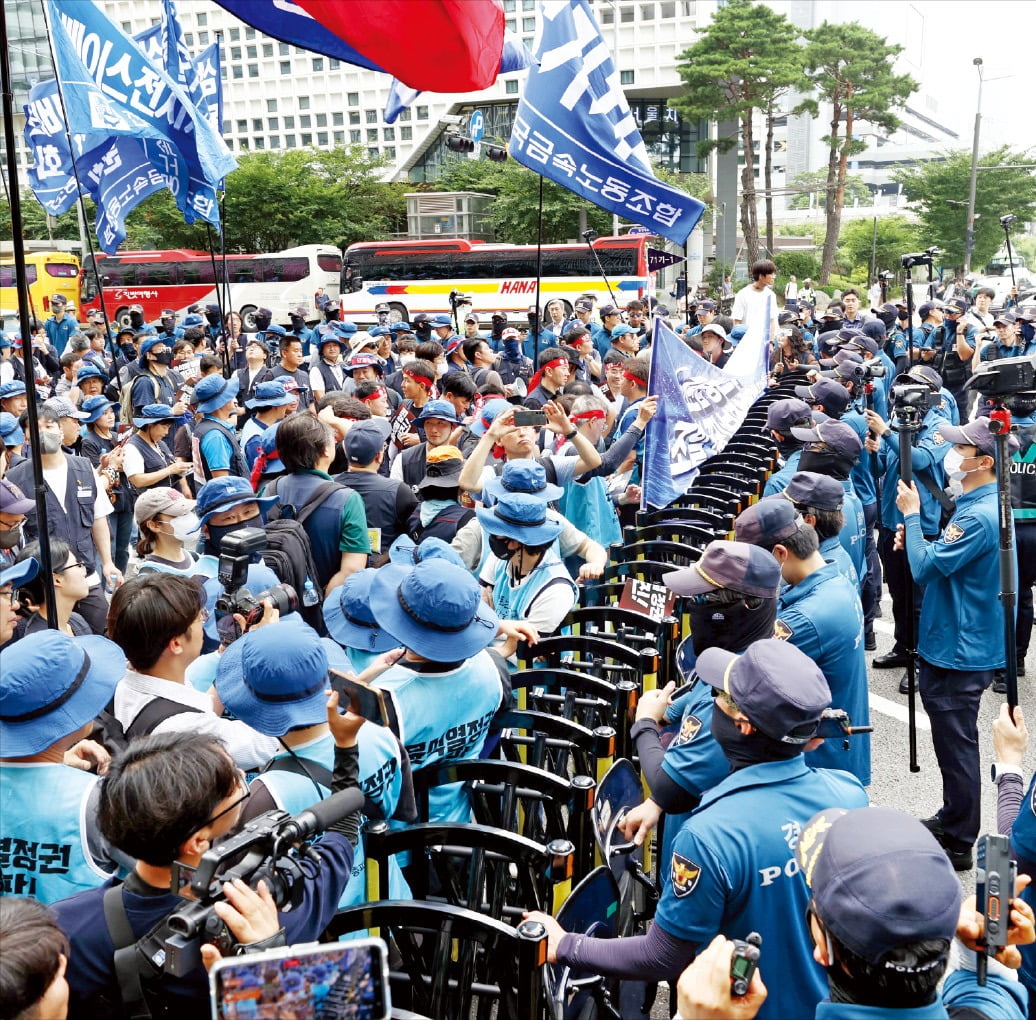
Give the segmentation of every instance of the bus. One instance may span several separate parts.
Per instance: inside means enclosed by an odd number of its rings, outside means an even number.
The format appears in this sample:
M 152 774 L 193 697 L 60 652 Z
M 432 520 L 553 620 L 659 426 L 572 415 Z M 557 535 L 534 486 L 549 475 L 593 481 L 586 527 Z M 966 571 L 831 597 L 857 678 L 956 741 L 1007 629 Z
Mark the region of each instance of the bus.
M 157 251 L 139 251 L 100 256 L 97 263 L 103 292 L 103 302 L 110 322 L 129 326 L 129 307 L 141 304 L 145 321 L 154 321 L 169 307 L 182 316 L 191 306 L 217 303 L 217 280 L 221 296 L 226 292 L 221 258 L 202 251 L 180 249 Z M 316 294 L 321 291 L 334 299 L 339 293 L 343 263 L 340 249 L 327 245 L 305 245 L 274 253 L 226 255 L 226 276 L 229 280 L 230 309 L 240 314 L 245 332 L 256 331 L 255 313 L 259 307 L 270 308 L 274 323 L 290 324 L 289 309 L 304 306 L 307 320 L 317 319 Z M 84 311 L 102 307 L 89 255 L 84 264 L 82 287 Z
M 42 322 L 51 314 L 51 297 L 57 294 L 64 296 L 68 306 L 78 306 L 80 301 L 80 261 L 76 255 L 59 251 L 25 252 L 26 272 L 29 293 L 30 315 Z M 0 259 L 0 317 L 16 321 L 19 307 L 14 259 Z
M 415 313 L 451 313 L 451 292 L 470 297 L 470 305 L 484 317 L 499 312 L 522 322 L 536 299 L 537 247 L 439 238 L 417 241 L 363 242 L 351 245 L 346 251 L 340 303 L 342 318 L 364 323 L 377 321 L 376 305 L 388 303 L 391 321 L 409 321 Z M 560 298 L 570 316 L 574 302 L 582 293 L 608 294 L 601 267 L 619 304 L 653 293 L 653 281 L 647 263 L 648 234 L 600 237 L 589 244 L 543 245 L 540 293 L 544 321 L 548 302 Z

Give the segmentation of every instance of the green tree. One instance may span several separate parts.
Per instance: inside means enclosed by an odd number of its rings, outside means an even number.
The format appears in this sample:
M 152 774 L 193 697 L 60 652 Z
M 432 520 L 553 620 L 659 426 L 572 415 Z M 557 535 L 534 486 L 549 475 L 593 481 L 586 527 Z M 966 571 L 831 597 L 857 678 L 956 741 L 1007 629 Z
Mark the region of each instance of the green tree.
M 746 160 L 741 176 L 740 217 L 749 263 L 759 258 L 759 236 L 755 174 L 755 140 L 753 132 L 753 115 L 756 110 L 766 111 L 772 108 L 778 95 L 801 82 L 801 55 L 797 29 L 785 18 L 764 5 L 745 0 L 732 0 L 718 9 L 711 23 L 691 47 L 680 55 L 678 69 L 687 91 L 671 103 L 687 116 L 719 120 L 730 116 L 738 118 L 740 142 Z M 738 140 L 727 137 L 704 143 L 703 147 L 728 151 Z M 772 241 L 772 227 L 766 232 Z
M 971 152 L 960 150 L 941 153 L 933 160 L 897 170 L 892 178 L 903 185 L 904 192 L 917 211 L 922 246 L 935 245 L 942 249 L 941 262 L 948 266 L 962 266 L 964 259 L 966 210 L 969 186 Z M 1003 243 L 1005 237 L 998 218 L 1009 213 L 1016 214 L 1018 224 L 1036 219 L 1036 180 L 1031 171 L 1011 167 L 1033 162 L 1034 151 L 1013 151 L 1004 146 L 981 157 L 978 163 L 979 169 L 975 209 L 975 236 L 972 264 L 979 267 L 989 260 Z
M 857 23 L 833 24 L 826 22 L 806 33 L 805 69 L 821 101 L 831 104 L 830 134 L 823 139 L 829 145 L 826 187 L 828 197 L 825 238 L 821 266 L 820 283 L 826 284 L 835 260 L 850 157 L 864 151 L 866 144 L 856 134 L 862 121 L 891 133 L 897 129 L 900 122 L 894 111 L 902 106 L 919 85 L 908 75 L 896 75 L 893 68 L 894 59 L 903 49 Z M 816 99 L 806 99 L 796 110 L 820 116 Z
M 876 243 L 874 219 L 855 220 L 845 226 L 840 232 L 837 263 L 843 276 L 869 274 L 873 244 L 875 255 L 875 267 L 877 271 L 886 270 L 898 271 L 902 254 L 917 250 L 919 243 L 919 234 L 917 226 L 902 216 L 885 216 L 876 219 Z
M 810 209 L 812 200 L 814 206 L 825 209 L 827 204 L 827 170 L 819 170 L 800 173 L 789 182 L 789 187 L 801 191 L 789 198 L 788 207 L 794 209 Z M 870 190 L 859 175 L 847 175 L 845 186 L 845 204 L 850 204 L 858 201 L 862 204 L 869 204 L 871 199 Z

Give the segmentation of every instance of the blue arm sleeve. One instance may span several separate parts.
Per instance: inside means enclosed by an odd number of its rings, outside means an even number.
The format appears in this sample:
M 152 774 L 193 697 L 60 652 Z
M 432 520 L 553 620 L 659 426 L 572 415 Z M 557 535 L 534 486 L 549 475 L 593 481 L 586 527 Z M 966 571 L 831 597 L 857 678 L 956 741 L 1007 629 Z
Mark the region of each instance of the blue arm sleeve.
M 962 517 L 956 521 L 962 530 L 960 535 L 954 542 L 947 542 L 941 537 L 932 542 L 927 542 L 923 537 L 919 515 L 911 514 L 906 520 L 906 550 L 914 578 L 924 585 L 939 575 L 947 577 L 962 570 L 977 557 L 983 555 L 988 547 L 982 523 L 974 518 Z
M 997 974 L 989 974 L 985 987 L 979 986 L 974 972 L 956 969 L 946 978 L 941 995 L 942 1004 L 948 1009 L 955 1007 L 969 1007 L 997 1020 L 1024 1020 L 1027 1014 L 1028 992 L 1020 982 L 1007 981 Z

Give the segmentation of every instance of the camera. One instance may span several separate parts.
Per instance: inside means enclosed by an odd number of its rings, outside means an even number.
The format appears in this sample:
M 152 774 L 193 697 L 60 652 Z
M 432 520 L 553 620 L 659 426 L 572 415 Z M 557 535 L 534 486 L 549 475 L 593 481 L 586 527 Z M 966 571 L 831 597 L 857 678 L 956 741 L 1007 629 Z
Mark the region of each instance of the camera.
M 878 278 L 884 281 L 888 281 L 893 279 L 895 275 L 892 271 L 888 270 L 883 270 L 878 273 Z
M 452 290 L 449 295 L 451 307 L 455 308 L 461 305 L 473 305 L 473 296 L 464 294 L 456 290 Z
M 876 379 L 884 378 L 886 374 L 887 368 L 885 364 L 877 358 L 872 358 L 864 361 L 861 366 L 863 370 L 861 378 L 865 381 L 870 381 Z
M 587 229 L 581 233 L 581 236 L 586 243 L 590 244 L 598 237 L 598 233 L 592 229 Z
M 259 622 L 263 614 L 262 600 L 269 598 L 281 615 L 287 615 L 296 610 L 298 602 L 297 593 L 290 585 L 278 584 L 254 596 L 244 586 L 247 580 L 248 567 L 254 556 L 266 548 L 266 533 L 260 528 L 243 528 L 225 536 L 221 542 L 218 572 L 218 579 L 224 590 L 215 603 L 215 612 L 217 620 L 238 614 L 244 617 L 246 629 Z
M 212 942 L 224 956 L 232 952 L 237 942 L 213 908 L 223 898 L 223 884 L 239 878 L 254 888 L 263 880 L 279 910 L 288 910 L 301 904 L 305 876 L 301 864 L 308 854 L 310 840 L 363 806 L 363 793 L 354 787 L 334 794 L 293 817 L 281 809 L 272 809 L 250 820 L 241 830 L 205 852 L 188 885 L 193 898 L 168 915 L 137 943 L 138 951 L 153 969 L 183 978 L 201 964 L 201 945 Z M 171 892 L 181 894 L 182 890 L 174 887 Z M 178 879 L 174 868 L 173 882 Z
M 903 268 L 908 269 L 914 266 L 932 266 L 934 257 L 941 255 L 941 250 L 936 246 L 931 246 L 923 252 L 906 254 L 900 257 Z
M 1008 214 L 999 218 L 999 221 L 1002 227 L 1006 229 L 1016 221 L 1017 217 L 1013 214 Z
M 1036 355 L 1025 358 L 1008 358 L 984 363 L 974 371 L 965 388 L 973 389 L 985 397 L 1000 398 L 1012 396 L 1036 389 Z
M 898 416 L 911 416 L 915 414 L 922 416 L 932 407 L 932 389 L 924 383 L 902 382 L 893 384 L 891 393 L 894 413 Z

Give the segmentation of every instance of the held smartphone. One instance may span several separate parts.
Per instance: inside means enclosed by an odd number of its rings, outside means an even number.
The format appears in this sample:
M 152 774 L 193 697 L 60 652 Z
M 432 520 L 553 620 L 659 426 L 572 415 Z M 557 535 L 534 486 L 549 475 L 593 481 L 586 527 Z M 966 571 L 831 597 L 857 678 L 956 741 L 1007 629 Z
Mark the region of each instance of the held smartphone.
M 389 726 L 389 717 L 383 692 L 356 679 L 348 677 L 340 672 L 332 669 L 328 671 L 331 686 L 339 695 L 339 706 L 342 711 L 351 704 L 356 712 L 364 718 L 383 726 Z
M 513 419 L 513 423 L 515 427 L 524 427 L 528 426 L 539 427 L 544 427 L 547 422 L 546 412 L 541 409 L 525 409 L 515 411 Z
M 388 1020 L 391 1010 L 386 943 L 380 939 L 359 939 L 323 945 L 314 943 L 280 948 L 218 961 L 209 973 L 213 1020 L 278 1020 L 319 1017 L 323 1020 Z

